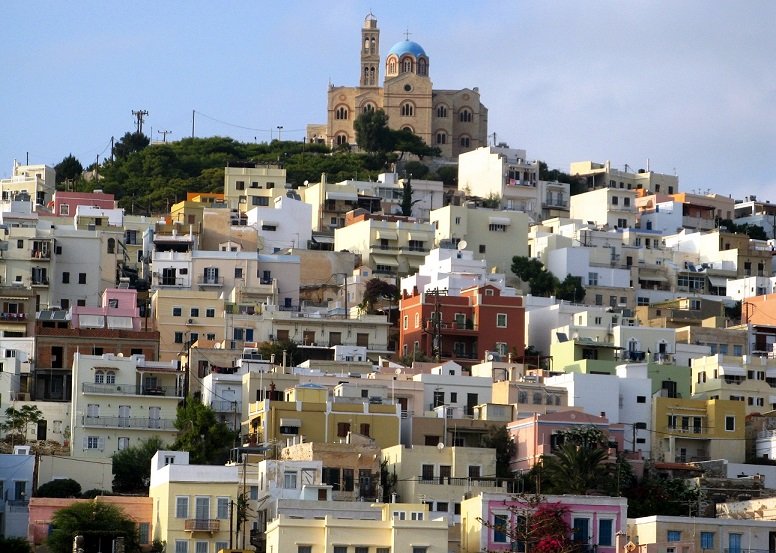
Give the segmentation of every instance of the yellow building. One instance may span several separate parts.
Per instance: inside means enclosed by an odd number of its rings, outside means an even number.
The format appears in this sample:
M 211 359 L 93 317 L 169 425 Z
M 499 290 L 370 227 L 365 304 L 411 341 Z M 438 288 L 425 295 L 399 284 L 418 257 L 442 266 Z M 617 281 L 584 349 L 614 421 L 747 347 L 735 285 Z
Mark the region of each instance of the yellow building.
M 237 209 L 241 214 L 255 207 L 272 205 L 274 198 L 285 194 L 286 170 L 278 165 L 274 164 L 234 163 L 225 168 L 224 185 L 224 199 L 230 209 Z
M 330 396 L 328 388 L 315 384 L 301 384 L 285 391 L 284 402 L 269 399 L 250 403 L 248 417 L 249 436 L 252 443 L 270 443 L 284 445 L 286 440 L 294 440 L 302 435 L 307 442 L 341 442 L 346 440 L 351 432 L 372 438 L 382 448 L 400 444 L 400 409 L 398 404 L 370 403 L 367 398 L 363 402 L 337 401 Z
M 232 538 L 241 544 L 243 535 L 230 532 L 230 514 L 233 502 L 237 500 L 239 488 L 238 465 L 219 466 L 203 465 L 190 465 L 188 452 L 159 450 L 151 460 L 151 472 L 149 494 L 153 501 L 153 516 L 152 539 L 166 541 L 168 550 L 180 553 L 215 553 L 222 549 L 227 549 Z
M 688 462 L 715 459 L 725 459 L 733 463 L 742 463 L 745 459 L 745 402 L 717 399 L 710 400 L 655 397 L 653 401 L 652 423 L 651 428 L 653 436 L 652 450 L 654 459 L 667 462 Z
M 221 299 L 221 289 L 198 290 L 190 288 L 159 288 L 152 294 L 151 303 L 155 326 L 160 338 L 159 351 L 160 361 L 177 360 L 180 355 L 186 353 L 187 347 L 201 337 L 210 341 L 220 341 L 225 339 L 224 308 L 224 299 Z
M 282 514 L 267 525 L 267 551 L 275 553 L 446 553 L 448 549 L 448 523 L 442 519 L 431 520 L 427 505 L 413 503 L 371 504 L 367 509 L 379 509 L 382 513 L 378 520 L 338 518 L 332 515 L 315 518 L 298 518 Z
M 620 228 L 633 228 L 637 222 L 636 197 L 635 191 L 623 189 L 607 188 L 602 188 L 575 195 L 570 198 L 570 218 L 591 222 L 599 226 L 609 229 Z
M 327 123 L 308 125 L 307 139 L 314 142 L 324 142 L 330 146 L 355 144 L 354 120 L 362 112 L 383 109 L 388 116 L 388 124 L 392 129 L 409 129 L 430 145 L 439 147 L 444 157 L 456 157 L 461 153 L 487 144 L 487 109 L 481 102 L 478 88 L 451 90 L 434 89 L 430 77 L 430 63 L 428 55 L 418 43 L 408 40 L 399 41 L 389 51 L 385 60 L 385 77 L 382 88 L 379 86 L 380 60 L 380 31 L 375 17 L 370 12 L 364 20 L 361 32 L 360 50 L 359 87 L 329 85 Z
M 718 354 L 692 359 L 692 390 L 694 398 L 725 399 L 744 403 L 747 415 L 769 411 L 776 409 L 776 392 L 770 383 L 776 383 L 776 360 L 765 357 L 735 356 Z
M 678 176 L 658 173 L 648 170 L 628 171 L 627 165 L 624 171 L 612 167 L 611 162 L 600 163 L 589 161 L 571 162 L 569 174 L 578 177 L 584 177 L 588 188 L 592 189 L 604 187 L 628 190 L 642 190 L 654 194 L 674 194 L 679 192 Z
M 74 357 L 72 382 L 71 439 L 71 455 L 80 458 L 109 458 L 117 451 L 137 445 L 139 441 L 158 436 L 164 443 L 172 443 L 178 434 L 174 424 L 178 404 L 184 394 L 184 373 L 178 370 L 176 362 L 150 362 L 139 356 L 122 357 L 111 354 L 99 356 L 76 353 Z

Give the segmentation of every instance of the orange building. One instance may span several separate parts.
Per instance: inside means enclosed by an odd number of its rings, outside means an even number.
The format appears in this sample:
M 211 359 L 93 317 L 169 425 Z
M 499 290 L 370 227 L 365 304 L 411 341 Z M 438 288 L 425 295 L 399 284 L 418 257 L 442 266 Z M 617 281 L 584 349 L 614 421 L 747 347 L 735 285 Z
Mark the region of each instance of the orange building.
M 452 360 L 466 367 L 484 359 L 487 351 L 506 355 L 513 352 L 522 357 L 525 346 L 525 312 L 522 297 L 502 295 L 498 287 L 491 285 L 463 289 L 459 296 L 448 296 L 445 291 L 405 294 L 400 303 L 400 353 L 405 356 L 415 352 L 432 358 L 438 353 L 441 361 Z

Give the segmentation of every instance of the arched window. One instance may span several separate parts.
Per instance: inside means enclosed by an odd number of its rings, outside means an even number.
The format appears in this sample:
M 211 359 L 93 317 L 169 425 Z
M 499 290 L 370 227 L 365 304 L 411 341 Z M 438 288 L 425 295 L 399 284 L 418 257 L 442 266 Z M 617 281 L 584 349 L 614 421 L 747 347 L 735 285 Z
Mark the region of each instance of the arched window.
M 375 51 L 376 44 L 375 39 L 373 36 L 371 39 L 370 37 L 370 47 L 369 49 L 370 53 L 374 53 Z
M 343 106 L 341 106 L 336 109 L 335 114 L 335 119 L 340 120 L 347 120 L 349 115 L 347 107 Z
M 370 50 L 370 42 L 369 38 L 365 38 L 364 43 L 364 51 L 367 52 Z
M 395 57 L 391 57 L 388 61 L 388 73 L 391 75 L 395 75 L 397 72 L 397 61 Z
M 114 254 L 115 252 L 115 239 L 113 238 L 109 238 L 107 242 L 107 253 L 110 254 Z
M 414 132 L 414 129 L 411 127 L 407 125 L 406 125 L 402 127 L 402 130 L 412 132 Z
M 371 112 L 375 111 L 375 106 L 374 104 L 370 102 L 365 104 L 362 109 L 362 112 L 366 113 L 367 112 Z
M 335 136 L 335 144 L 339 146 L 347 144 L 347 137 L 345 134 L 341 133 Z
M 105 375 L 105 383 L 108 384 L 115 384 L 116 382 L 116 373 L 113 371 L 107 371 Z
M 472 122 L 473 117 L 472 112 L 468 108 L 464 108 L 459 111 L 459 121 L 462 122 Z
M 464 135 L 460 137 L 460 141 L 459 142 L 461 147 L 470 147 L 470 137 Z
M 447 106 L 443 104 L 441 104 L 437 106 L 436 110 L 436 114 L 438 118 L 447 118 L 448 114 Z
M 428 61 L 422 58 L 418 60 L 417 65 L 417 74 L 421 76 L 423 76 L 427 75 Z
M 411 73 L 413 70 L 413 61 L 411 57 L 404 57 L 406 58 L 402 59 L 401 66 L 401 72 L 404 73 Z
M 103 384 L 105 381 L 105 375 L 104 371 L 100 370 L 99 370 L 95 372 L 95 376 L 94 381 L 97 384 Z
M 447 135 L 444 131 L 440 131 L 436 133 L 436 143 L 441 145 L 446 144 L 446 139 Z
M 404 102 L 401 106 L 400 110 L 401 116 L 410 117 L 414 115 L 414 108 L 413 104 L 409 102 Z
M 374 85 L 376 80 L 375 75 L 376 75 L 376 71 L 374 66 L 371 66 L 369 70 L 370 71 L 369 78 L 369 83 L 370 85 Z

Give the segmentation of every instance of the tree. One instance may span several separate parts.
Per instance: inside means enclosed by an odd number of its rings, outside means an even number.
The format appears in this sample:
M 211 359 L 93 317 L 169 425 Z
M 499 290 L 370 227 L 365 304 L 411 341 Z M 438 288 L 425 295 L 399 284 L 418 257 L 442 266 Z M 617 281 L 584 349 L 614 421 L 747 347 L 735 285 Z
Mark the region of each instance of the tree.
M 381 109 L 376 110 L 368 110 L 363 112 L 357 116 L 354 122 L 354 129 L 356 137 L 356 142 L 359 148 L 364 151 L 383 155 L 393 150 L 393 138 L 390 130 L 388 126 L 388 115 Z
M 134 132 L 126 132 L 122 138 L 114 145 L 113 152 L 115 158 L 122 160 L 127 158 L 133 153 L 141 151 L 150 144 L 150 139 L 143 134 L 136 131 Z
M 67 180 L 72 181 L 77 181 L 82 178 L 83 168 L 82 164 L 71 153 L 55 166 L 56 176 L 56 184 L 59 185 Z
M 423 179 L 427 177 L 430 171 L 429 167 L 420 161 L 416 161 L 412 160 L 405 163 L 404 162 L 403 171 L 409 174 L 418 179 Z
M 575 302 L 580 302 L 584 299 L 586 291 L 582 283 L 582 278 L 578 276 L 573 276 L 568 274 L 564 280 L 560 282 L 555 292 L 556 299 L 577 303 Z
M 558 432 L 559 440 L 563 443 L 550 455 L 543 455 L 541 459 L 541 474 L 544 488 L 559 493 L 568 493 L 581 495 L 600 490 L 604 483 L 605 471 L 603 465 L 608 456 L 606 435 L 595 427 L 589 426 Z
M 73 551 L 73 538 L 77 535 L 83 536 L 84 541 L 82 548 L 86 551 L 105 551 L 111 549 L 111 543 L 118 537 L 124 537 L 124 552 L 129 553 L 138 553 L 140 549 L 135 522 L 121 509 L 111 504 L 104 503 L 96 500 L 78 502 L 55 512 L 52 518 L 52 531 L 49 535 L 47 542 L 49 550 L 53 553 L 69 553 Z
M 128 447 L 117 452 L 112 456 L 113 491 L 117 493 L 140 493 L 147 492 L 150 478 L 151 460 L 157 451 L 167 447 L 159 437 L 155 436 L 141 441 L 135 446 Z
M 562 282 L 554 275 L 545 268 L 541 261 L 523 256 L 513 256 L 511 270 L 523 281 L 528 283 L 531 295 L 540 296 L 554 296 L 559 299 L 574 302 L 583 300 L 585 294 L 585 289 L 582 285 L 582 278 L 568 274 Z
M 402 194 L 401 207 L 402 215 L 408 217 L 412 216 L 412 207 L 421 200 L 413 200 L 413 189 L 411 183 L 412 174 L 404 179 L 402 186 Z
M 628 516 L 634 518 L 657 515 L 674 516 L 686 516 L 698 507 L 700 491 L 683 479 L 671 478 L 655 473 L 654 468 L 648 466 L 644 476 L 639 482 L 625 490 L 625 495 L 628 499 Z M 695 514 L 699 515 L 696 509 Z
M 266 341 L 259 344 L 258 347 L 259 352 L 265 360 L 270 360 L 274 359 L 274 364 L 280 364 L 283 360 L 284 351 L 287 365 L 292 366 L 296 365 L 299 356 L 297 344 L 289 340 L 278 340 L 276 341 Z
M 457 183 L 457 179 L 458 169 L 456 164 L 451 166 L 445 166 L 439 167 L 436 171 L 437 179 L 442 181 L 445 186 L 453 186 Z
M 366 313 L 374 313 L 377 304 L 382 300 L 386 300 L 394 302 L 398 301 L 399 297 L 398 287 L 391 283 L 385 281 L 379 278 L 372 278 L 366 282 L 364 292 L 360 306 Z
M 223 464 L 229 459 L 229 449 L 233 446 L 237 433 L 230 430 L 224 422 L 219 422 L 213 409 L 189 397 L 184 401 L 184 405 L 178 407 L 175 426 L 178 430 L 178 437 L 172 448 L 189 452 L 191 464 Z
M 511 270 L 516 275 L 524 282 L 529 282 L 537 277 L 542 272 L 545 270 L 543 264 L 537 259 L 521 256 L 514 256 L 512 260 Z
M 399 130 L 390 130 L 390 151 L 396 151 L 400 152 L 399 159 L 402 159 L 405 153 L 410 153 L 422 159 L 426 156 L 437 156 L 441 154 L 439 148 L 428 146 L 423 139 L 408 129 L 401 129 Z
M 66 478 L 65 479 L 59 478 L 46 483 L 40 486 L 35 493 L 35 497 L 64 498 L 79 497 L 81 493 L 81 485 L 76 481 L 72 479 Z
M 4 431 L 14 434 L 20 434 L 26 443 L 26 433 L 29 424 L 36 424 L 43 419 L 43 415 L 36 405 L 24 405 L 19 409 L 12 407 L 8 407 L 5 411 L 6 421 L 0 425 Z
M 0 550 L 4 553 L 32 553 L 32 548 L 29 542 L 25 538 L 17 537 L 8 538 L 0 536 Z
M 494 448 L 496 451 L 496 476 L 500 478 L 509 478 L 513 476 L 511 465 L 512 458 L 516 451 L 516 446 L 505 425 L 494 425 L 489 428 L 483 439 L 483 447 Z

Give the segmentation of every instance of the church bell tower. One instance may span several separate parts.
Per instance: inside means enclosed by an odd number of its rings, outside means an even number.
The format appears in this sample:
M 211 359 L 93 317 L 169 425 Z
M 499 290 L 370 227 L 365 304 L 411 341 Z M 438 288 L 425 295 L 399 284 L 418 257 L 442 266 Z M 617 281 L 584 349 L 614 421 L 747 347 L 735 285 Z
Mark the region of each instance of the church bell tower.
M 365 17 L 362 29 L 361 52 L 360 58 L 361 62 L 361 66 L 360 87 L 377 87 L 379 82 L 379 69 L 380 65 L 379 42 L 379 30 L 377 26 L 377 20 L 371 12 Z

